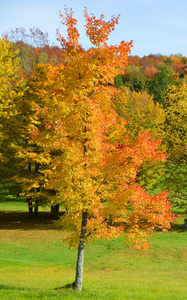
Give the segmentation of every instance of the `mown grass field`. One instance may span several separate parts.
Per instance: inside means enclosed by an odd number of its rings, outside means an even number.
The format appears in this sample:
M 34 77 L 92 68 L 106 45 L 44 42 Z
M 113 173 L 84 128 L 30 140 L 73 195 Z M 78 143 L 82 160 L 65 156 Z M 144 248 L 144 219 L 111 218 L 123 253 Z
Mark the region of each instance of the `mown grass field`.
M 168 233 L 157 232 L 152 239 L 149 240 L 151 249 L 146 251 L 138 251 L 122 246 L 123 239 L 119 238 L 111 241 L 100 240 L 87 245 L 85 254 L 84 277 L 83 292 L 79 293 L 68 287 L 74 281 L 77 250 L 69 250 L 67 245 L 62 244 L 62 239 L 65 233 L 56 229 L 46 209 L 39 209 L 39 220 L 32 220 L 28 219 L 26 204 L 19 202 L 4 202 L 0 204 L 0 300 L 32 299 L 119 299 L 123 300 L 128 299 L 155 299 L 159 300 L 166 299 L 171 300 L 186 299 L 187 295 L 187 289 L 186 285 L 187 279 L 187 233 L 179 229 L 186 215 L 180 214 L 177 222 L 173 225 L 173 229 Z

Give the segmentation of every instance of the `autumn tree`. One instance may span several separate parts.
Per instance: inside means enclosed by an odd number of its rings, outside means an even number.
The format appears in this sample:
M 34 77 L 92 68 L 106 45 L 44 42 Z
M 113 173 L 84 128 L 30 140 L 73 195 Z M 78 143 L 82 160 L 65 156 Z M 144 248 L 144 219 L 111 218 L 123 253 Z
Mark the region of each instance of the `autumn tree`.
M 0 178 L 1 182 L 7 182 L 11 193 L 16 196 L 21 195 L 27 198 L 30 217 L 36 217 L 37 215 L 39 205 L 47 205 L 51 206 L 52 215 L 57 215 L 58 211 L 58 205 L 55 206 L 51 205 L 50 196 L 54 195 L 56 191 L 49 191 L 41 190 L 38 186 L 43 179 L 39 171 L 39 166 L 44 165 L 44 159 L 40 159 L 39 153 L 43 150 L 38 148 L 38 147 L 30 141 L 29 128 L 30 120 L 33 120 L 32 108 L 27 95 L 27 85 L 25 82 L 25 75 L 22 79 L 22 72 L 20 72 L 20 60 L 26 61 L 22 52 L 21 55 L 15 44 L 4 39 L 0 40 L 0 61 L 1 65 L 0 76 L 0 133 L 1 137 L 0 142 L 0 157 L 1 161 L 0 168 Z M 17 47 L 23 52 L 31 47 L 27 44 L 23 44 L 21 48 Z M 18 35 L 21 31 L 17 29 L 17 34 L 20 39 L 24 39 L 25 31 Z M 19 149 L 27 149 L 27 155 Z M 35 35 L 36 40 L 40 34 L 40 32 Z
M 15 99 L 11 99 L 10 107 L 5 108 L 5 112 L 1 119 L 1 127 L 2 137 L 1 141 L 2 153 L 2 163 L 0 167 L 2 177 L 7 181 L 19 187 L 19 194 L 27 199 L 30 217 L 37 217 L 38 209 L 39 206 L 47 205 L 51 206 L 51 201 L 50 197 L 55 195 L 55 190 L 46 190 L 44 185 L 45 183 L 45 177 L 41 171 L 49 167 L 50 161 L 48 153 L 40 146 L 32 140 L 31 131 L 34 123 L 35 127 L 39 122 L 36 115 L 33 110 L 32 101 L 29 97 L 28 84 L 24 87 L 24 93 Z M 14 107 L 14 112 L 11 111 L 11 106 Z M 54 156 L 54 153 L 50 154 Z
M 164 139 L 167 146 L 168 158 L 168 162 L 166 166 L 166 170 L 165 185 L 169 189 L 170 193 L 170 197 L 175 205 L 180 208 L 186 211 L 187 191 L 186 187 L 187 185 L 187 84 L 183 84 L 178 86 L 173 86 L 169 88 L 164 99 L 164 104 L 165 114 L 166 118 L 164 124 L 164 133 L 165 131 Z
M 18 51 L 14 51 L 10 42 L 5 41 L 5 39 L 0 39 L 0 66 L 1 64 L 0 73 L 0 181 L 3 182 L 10 179 L 16 168 L 14 167 L 7 168 L 8 164 L 8 160 L 9 154 L 11 155 L 8 150 L 8 146 L 10 145 L 11 141 L 9 134 L 13 128 L 11 123 L 9 123 L 10 118 L 17 115 L 17 104 L 19 101 L 19 99 L 23 97 L 23 93 L 24 87 L 22 79 L 18 75 L 17 73 L 19 65 Z M 13 188 L 17 187 L 14 182 Z
M 0 61 L 1 65 L 0 72 L 0 114 L 1 116 L 7 113 L 7 108 L 12 109 L 13 109 L 12 101 L 11 99 L 15 97 L 16 93 L 16 89 L 20 84 L 21 80 L 18 78 L 17 73 L 18 66 L 19 62 L 18 57 L 18 51 L 14 51 L 13 52 L 11 43 L 5 41 L 5 39 L 1 39 L 0 42 Z
M 8 183 L 9 189 L 13 194 L 17 195 L 23 193 L 24 197 L 25 195 L 31 204 L 31 198 L 36 205 L 40 199 L 40 203 L 44 203 L 44 195 L 43 197 L 43 201 L 41 201 L 41 195 L 36 193 L 37 188 L 35 186 L 40 177 L 37 171 L 39 162 L 35 158 L 36 154 L 38 155 L 39 149 L 32 142 L 32 156 L 25 158 L 24 153 L 19 149 L 27 149 L 27 153 L 31 152 L 29 148 L 29 144 L 30 138 L 28 125 L 31 119 L 33 122 L 31 105 L 26 100 L 26 85 L 20 76 L 19 69 L 19 55 L 18 51 L 13 49 L 13 44 L 2 39 L 0 42 L 0 62 L 1 66 L 0 75 L 0 161 L 1 159 L 0 168 L 0 182 Z M 32 216 L 33 207 L 30 204 L 29 209 Z M 35 211 L 37 211 L 37 207 L 35 204 Z M 45 204 L 47 201 L 45 196 L 45 198 Z
M 66 62 L 58 66 L 44 65 L 38 66 L 33 77 L 29 80 L 25 103 L 29 103 L 32 114 L 27 125 L 28 143 L 27 148 L 23 145 L 18 149 L 19 157 L 40 162 L 38 170 L 41 176 L 42 180 L 35 182 L 35 189 L 56 191 L 52 198 L 54 204 L 60 202 L 65 209 L 65 213 L 59 221 L 60 226 L 69 233 L 64 241 L 69 243 L 70 248 L 77 247 L 78 251 L 75 284 L 75 288 L 80 291 L 82 287 L 84 254 L 85 244 L 96 239 L 103 238 L 110 239 L 123 234 L 129 244 L 138 248 L 147 248 L 146 239 L 151 236 L 156 228 L 167 230 L 174 218 L 170 205 L 167 200 L 167 193 L 163 191 L 160 195 L 153 196 L 146 194 L 144 189 L 136 183 L 138 171 L 144 161 L 165 160 L 166 155 L 157 151 L 160 144 L 160 140 L 152 139 L 150 133 L 139 133 L 135 141 L 131 141 L 127 133 L 125 119 L 117 114 L 113 106 L 113 97 L 119 91 L 114 86 L 114 78 L 123 73 L 127 63 L 127 58 L 132 43 L 121 42 L 118 46 L 111 46 L 107 44 L 108 37 L 118 22 L 119 16 L 113 17 L 107 23 L 102 14 L 98 20 L 93 14 L 89 16 L 85 8 L 84 14 L 86 21 L 85 31 L 94 47 L 85 52 L 79 43 L 79 34 L 76 27 L 77 21 L 73 16 L 73 10 L 65 9 L 65 16 L 61 14 L 62 22 L 67 28 L 67 38 L 63 37 L 58 30 L 58 38 L 62 46 L 63 53 L 67 58 Z M 36 146 L 39 151 L 35 152 Z

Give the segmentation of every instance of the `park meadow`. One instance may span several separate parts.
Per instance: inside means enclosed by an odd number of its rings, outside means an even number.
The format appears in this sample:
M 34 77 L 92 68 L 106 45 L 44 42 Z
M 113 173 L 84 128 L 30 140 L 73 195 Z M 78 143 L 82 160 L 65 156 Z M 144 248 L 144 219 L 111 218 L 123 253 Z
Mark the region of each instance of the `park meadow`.
M 150 249 L 145 251 L 143 250 L 135 250 L 127 246 L 123 246 L 124 238 L 119 238 L 111 241 L 105 240 L 99 240 L 86 245 L 85 255 L 84 276 L 84 285 L 82 293 L 78 293 L 70 287 L 75 278 L 75 269 L 77 254 L 77 249 L 68 249 L 68 245 L 61 243 L 66 233 L 56 228 L 53 220 L 51 220 L 49 209 L 45 208 L 41 208 L 39 212 L 39 218 L 36 220 L 29 220 L 26 204 L 20 201 L 17 202 L 5 201 L 0 203 L 0 266 L 1 270 L 0 275 L 0 299 L 4 300 L 33 299 L 103 299 L 150 299 L 171 300 L 186 299 L 186 295 L 187 291 L 186 287 L 187 247 L 187 233 L 180 228 L 186 215 L 183 213 L 179 214 L 178 220 L 173 224 L 172 228 L 168 233 L 158 232 L 154 234 L 153 238 L 149 239 Z

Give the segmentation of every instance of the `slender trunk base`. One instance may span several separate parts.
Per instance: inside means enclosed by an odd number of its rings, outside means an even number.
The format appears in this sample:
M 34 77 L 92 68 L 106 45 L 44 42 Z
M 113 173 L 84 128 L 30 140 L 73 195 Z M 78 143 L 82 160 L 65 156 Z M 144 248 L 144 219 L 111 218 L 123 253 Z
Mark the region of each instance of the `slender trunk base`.
M 87 222 L 87 212 L 82 212 L 82 219 L 81 232 L 80 241 L 78 249 L 78 255 L 77 259 L 76 272 L 75 283 L 74 288 L 79 291 L 82 291 L 83 277 L 83 272 L 84 256 L 85 242 L 86 238 Z
M 84 257 L 85 241 L 82 241 L 79 246 L 78 251 L 77 263 L 76 268 L 76 272 L 75 283 L 74 288 L 79 291 L 82 291 L 83 275 L 83 271 Z

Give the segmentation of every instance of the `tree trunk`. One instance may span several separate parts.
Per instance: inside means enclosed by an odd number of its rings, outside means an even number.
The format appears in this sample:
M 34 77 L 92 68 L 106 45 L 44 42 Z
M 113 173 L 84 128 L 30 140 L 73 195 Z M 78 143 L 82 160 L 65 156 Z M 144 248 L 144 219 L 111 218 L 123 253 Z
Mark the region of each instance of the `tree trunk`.
M 57 219 L 58 218 L 59 208 L 59 204 L 56 205 L 52 206 L 51 207 L 51 217 Z
M 39 217 L 38 216 L 38 207 L 39 201 L 36 201 L 35 205 L 34 206 L 32 200 L 29 199 L 27 200 L 28 204 L 29 216 L 31 219 Z
M 75 282 L 75 286 L 74 286 L 76 290 L 81 291 L 82 291 L 83 275 L 83 271 L 84 257 L 85 241 L 86 237 L 85 237 L 87 226 L 87 212 L 82 212 L 82 222 L 81 233 L 80 242 L 78 250 L 78 255 L 77 259 L 76 272 Z
M 33 218 L 33 208 L 32 203 L 29 199 L 28 201 L 28 205 L 29 215 L 30 218 Z
M 38 216 L 38 202 L 36 202 L 35 206 L 36 204 L 34 211 L 34 218 L 37 218 Z

